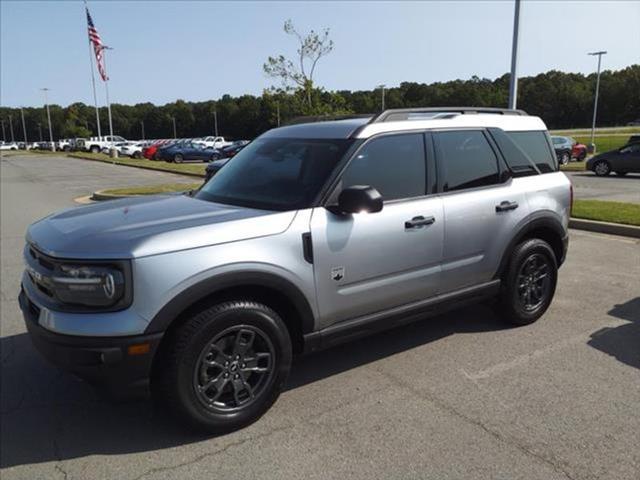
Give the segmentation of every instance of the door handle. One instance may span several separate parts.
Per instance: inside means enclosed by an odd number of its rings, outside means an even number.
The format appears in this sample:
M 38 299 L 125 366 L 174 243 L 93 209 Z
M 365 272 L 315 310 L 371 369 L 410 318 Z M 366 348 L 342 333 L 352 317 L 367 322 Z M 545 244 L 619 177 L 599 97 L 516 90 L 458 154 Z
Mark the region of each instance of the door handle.
M 496 208 L 496 212 L 503 212 L 517 209 L 518 207 L 518 203 L 514 201 L 513 202 L 507 201 L 503 201 L 498 205 L 496 205 L 495 210 Z
M 416 216 L 410 220 L 405 222 L 405 229 L 409 229 L 418 228 L 422 226 L 432 225 L 435 221 L 435 218 L 432 216 L 428 217 L 420 216 Z

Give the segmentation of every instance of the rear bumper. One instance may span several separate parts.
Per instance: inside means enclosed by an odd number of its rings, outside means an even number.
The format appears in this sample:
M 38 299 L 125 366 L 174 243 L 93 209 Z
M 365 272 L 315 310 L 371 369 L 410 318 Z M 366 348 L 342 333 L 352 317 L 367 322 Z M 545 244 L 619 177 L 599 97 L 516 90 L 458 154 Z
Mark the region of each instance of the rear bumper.
M 64 335 L 51 332 L 38 324 L 39 307 L 30 300 L 22 289 L 19 296 L 19 302 L 29 334 L 36 349 L 49 361 L 61 369 L 70 372 L 96 386 L 105 389 L 111 395 L 119 398 L 142 397 L 148 393 L 151 370 L 153 359 L 164 333 L 122 337 L 91 337 Z

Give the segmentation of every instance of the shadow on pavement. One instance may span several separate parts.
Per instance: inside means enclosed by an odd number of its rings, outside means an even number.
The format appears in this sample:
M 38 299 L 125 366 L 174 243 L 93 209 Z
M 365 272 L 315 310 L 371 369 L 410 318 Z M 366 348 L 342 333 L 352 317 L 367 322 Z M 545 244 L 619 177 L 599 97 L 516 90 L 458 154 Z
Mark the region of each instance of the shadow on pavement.
M 606 327 L 595 332 L 591 335 L 591 339 L 587 342 L 590 346 L 610 355 L 619 361 L 630 366 L 640 369 L 640 297 L 637 297 L 625 303 L 615 306 L 607 313 L 611 316 L 631 322 L 614 328 Z
M 87 384 L 48 365 L 34 349 L 27 333 L 0 338 L 0 351 L 2 355 L 0 444 L 0 467 L 5 468 L 20 465 L 64 460 L 92 455 L 112 455 L 154 451 L 205 440 L 210 437 L 190 433 L 153 406 L 151 401 L 115 403 L 104 399 Z M 457 333 L 493 331 L 505 328 L 489 307 L 475 306 L 395 329 L 305 357 L 296 358 L 287 388 L 291 390 L 353 368 Z

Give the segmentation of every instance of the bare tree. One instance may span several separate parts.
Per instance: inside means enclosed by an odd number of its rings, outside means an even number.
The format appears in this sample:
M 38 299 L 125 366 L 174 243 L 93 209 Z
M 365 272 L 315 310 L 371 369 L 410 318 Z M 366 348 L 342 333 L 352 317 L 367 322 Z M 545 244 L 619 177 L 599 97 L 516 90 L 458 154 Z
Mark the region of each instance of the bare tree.
M 290 19 L 284 22 L 284 33 L 294 36 L 299 42 L 297 64 L 281 55 L 274 57 L 269 57 L 263 68 L 267 76 L 280 79 L 285 88 L 290 87 L 292 83 L 304 91 L 308 108 L 312 108 L 312 93 L 314 86 L 314 75 L 318 61 L 332 51 L 334 43 L 329 37 L 329 29 L 325 28 L 320 34 L 312 30 L 306 35 L 299 34 L 295 27 Z

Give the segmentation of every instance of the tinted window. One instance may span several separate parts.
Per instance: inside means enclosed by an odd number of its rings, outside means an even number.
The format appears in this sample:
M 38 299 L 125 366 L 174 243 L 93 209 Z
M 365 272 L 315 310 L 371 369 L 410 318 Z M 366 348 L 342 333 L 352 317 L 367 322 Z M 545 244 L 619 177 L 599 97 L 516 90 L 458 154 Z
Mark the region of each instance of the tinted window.
M 245 147 L 196 194 L 196 198 L 227 204 L 270 210 L 289 210 L 309 207 L 337 163 L 345 153 L 353 141 L 344 139 L 321 139 L 259 138 Z
M 539 169 L 541 173 L 546 173 L 556 171 L 558 169 L 555 155 L 553 155 L 548 143 L 546 133 L 541 131 L 529 131 L 525 132 L 507 132 L 511 139 L 529 156 Z
M 437 133 L 435 136 L 439 153 L 439 167 L 442 172 L 444 181 L 443 187 L 444 191 L 450 191 L 484 186 L 499 183 L 498 161 L 496 156 L 483 133 L 479 131 L 451 131 Z
M 621 149 L 621 153 L 635 153 L 640 152 L 640 143 L 636 144 L 629 145 Z
M 496 128 L 490 128 L 489 130 L 497 144 L 506 162 L 514 177 L 518 177 L 531 175 L 535 175 L 539 173 L 534 163 L 528 156 L 503 130 Z M 552 137 L 555 142 L 557 137 Z
M 424 195 L 426 191 L 426 175 L 425 166 L 424 143 L 422 134 L 407 134 L 386 136 L 371 140 L 360 149 L 356 155 L 350 162 L 342 177 L 342 188 L 357 185 L 368 185 L 377 189 L 381 194 L 384 200 L 389 200 L 414 197 Z
M 564 143 L 564 140 L 562 138 L 558 137 L 552 137 L 552 141 L 554 145 L 556 145 Z

